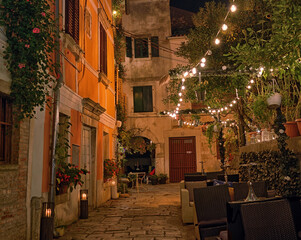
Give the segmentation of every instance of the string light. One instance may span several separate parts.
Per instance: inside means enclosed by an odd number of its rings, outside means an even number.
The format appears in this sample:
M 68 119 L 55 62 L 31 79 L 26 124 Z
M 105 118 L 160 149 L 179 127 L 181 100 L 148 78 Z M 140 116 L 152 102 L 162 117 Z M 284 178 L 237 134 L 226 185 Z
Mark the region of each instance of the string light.
M 205 63 L 201 63 L 200 65 L 202 68 L 205 67 Z
M 182 78 L 182 82 L 184 83 L 185 82 L 185 78 Z
M 225 24 L 222 25 L 222 30 L 225 31 L 228 29 L 228 26 Z
M 181 98 L 178 100 L 181 102 L 184 100 Z
M 182 86 L 181 89 L 184 90 L 185 90 L 185 86 Z
M 185 72 L 184 75 L 184 77 L 187 77 L 188 76 L 188 72 Z
M 182 95 L 181 91 L 178 95 L 181 97 Z
M 217 37 L 215 40 L 215 44 L 218 45 L 220 44 L 220 41 Z
M 205 63 L 206 62 L 206 58 L 203 57 L 201 60 L 202 63 Z
M 196 74 L 196 68 L 193 68 L 192 71 L 193 74 Z
M 180 103 L 178 103 L 177 106 L 180 107 Z
M 230 9 L 232 11 L 230 12 L 235 12 L 237 9 L 237 7 L 233 4 Z
M 250 83 L 253 84 L 254 82 L 253 78 L 252 80 L 251 78 Z

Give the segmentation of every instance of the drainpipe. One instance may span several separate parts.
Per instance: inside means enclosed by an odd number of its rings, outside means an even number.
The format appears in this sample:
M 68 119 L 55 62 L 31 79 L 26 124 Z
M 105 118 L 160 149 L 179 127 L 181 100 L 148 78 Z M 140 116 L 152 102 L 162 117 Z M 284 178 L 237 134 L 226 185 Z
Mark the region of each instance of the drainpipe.
M 59 31 L 60 31 L 59 26 L 59 15 L 60 17 L 59 10 L 60 2 L 59 0 L 55 0 L 55 15 L 57 28 L 56 31 L 57 36 L 56 39 L 56 44 L 55 61 L 57 65 L 55 70 L 58 77 L 56 85 L 54 89 L 53 115 L 52 139 L 51 158 L 51 162 L 50 167 L 51 165 L 50 174 L 50 188 L 48 196 L 48 201 L 52 203 L 54 203 L 56 182 L 56 173 L 55 148 L 57 141 L 58 130 L 59 116 L 60 93 L 60 88 L 62 84 L 63 80 L 62 75 L 60 69 L 60 52 Z

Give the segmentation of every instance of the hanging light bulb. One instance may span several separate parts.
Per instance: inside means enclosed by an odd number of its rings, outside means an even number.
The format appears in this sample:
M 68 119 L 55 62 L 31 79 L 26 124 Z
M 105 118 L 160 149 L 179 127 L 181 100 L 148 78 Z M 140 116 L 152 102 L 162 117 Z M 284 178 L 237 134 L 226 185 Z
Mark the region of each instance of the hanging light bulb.
M 206 58 L 203 57 L 201 60 L 202 63 L 205 63 L 206 62 Z
M 182 78 L 182 82 L 185 82 L 185 78 Z
M 179 109 L 177 106 L 176 110 L 178 111 Z
M 252 80 L 251 78 L 250 83 L 253 84 L 254 82 L 253 78 Z
M 225 107 L 225 110 L 228 110 L 228 107 Z
M 215 44 L 218 45 L 220 44 L 220 41 L 217 37 L 215 40 Z
M 230 12 L 235 12 L 237 9 L 236 5 L 233 4 L 230 9 L 232 11 Z
M 181 97 L 182 95 L 181 91 L 178 95 Z
M 185 72 L 184 75 L 184 77 L 188 76 L 188 72 Z
M 225 31 L 228 29 L 228 26 L 225 24 L 222 25 L 222 30 Z
M 235 104 L 236 104 L 236 100 L 233 100 L 232 103 Z
M 205 67 L 205 63 L 201 63 L 200 65 L 201 67 Z
M 181 102 L 184 100 L 181 98 L 178 100 Z
M 115 10 L 113 10 L 113 15 L 116 15 L 117 13 L 117 11 Z
M 178 111 L 175 112 L 178 113 Z
M 209 109 L 212 107 L 208 106 L 208 110 Z
M 178 103 L 177 106 L 180 107 L 180 103 Z
M 234 105 L 232 104 L 228 105 L 231 107 Z
M 224 111 L 224 108 L 221 108 L 221 111 Z
M 249 85 L 246 87 L 249 89 L 251 89 L 251 86 Z
M 196 74 L 196 68 L 193 68 L 192 71 L 193 74 Z
M 182 86 L 181 89 L 184 90 L 185 90 L 185 86 Z

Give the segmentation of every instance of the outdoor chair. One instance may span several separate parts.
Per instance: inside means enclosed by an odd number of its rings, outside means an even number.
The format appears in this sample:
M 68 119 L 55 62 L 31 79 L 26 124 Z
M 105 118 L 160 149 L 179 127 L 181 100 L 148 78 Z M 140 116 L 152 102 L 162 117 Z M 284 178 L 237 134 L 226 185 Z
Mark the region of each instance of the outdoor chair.
M 243 204 L 241 207 L 241 214 L 245 237 L 244 240 L 297 240 L 297 236 L 294 225 L 293 218 L 289 203 L 287 199 L 278 199 L 280 200 L 266 201 L 259 201 Z
M 180 196 L 181 204 L 182 222 L 185 223 L 193 223 L 194 205 L 194 200 L 193 189 L 195 188 L 199 188 L 206 187 L 207 185 L 206 181 L 197 181 L 185 182 L 183 179 L 180 183 Z
M 243 200 L 247 197 L 249 189 L 247 182 L 241 182 L 239 183 L 233 182 L 234 196 L 234 201 L 238 201 Z M 266 198 L 268 196 L 267 189 L 267 185 L 265 181 L 260 181 L 258 182 L 253 182 L 252 184 L 254 192 L 257 197 L 262 197 Z
M 194 202 L 195 215 L 194 219 L 196 238 L 200 240 L 204 240 L 205 237 L 218 236 L 220 232 L 227 229 L 227 216 L 226 203 L 230 201 L 230 197 L 227 183 L 222 185 L 213 186 L 205 188 L 194 188 Z
M 227 174 L 227 178 L 228 182 L 239 182 L 239 174 Z M 217 179 L 221 181 L 225 181 L 225 175 L 223 174 L 219 174 L 217 177 Z
M 188 173 L 190 174 L 185 173 L 184 176 L 184 180 L 185 182 L 192 181 L 202 181 L 207 180 L 207 176 L 205 175 L 200 174 L 202 173 Z

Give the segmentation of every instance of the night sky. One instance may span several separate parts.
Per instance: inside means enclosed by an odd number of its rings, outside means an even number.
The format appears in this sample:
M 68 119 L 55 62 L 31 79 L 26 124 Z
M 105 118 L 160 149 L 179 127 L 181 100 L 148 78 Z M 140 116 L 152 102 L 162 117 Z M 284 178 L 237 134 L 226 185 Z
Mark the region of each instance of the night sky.
M 200 7 L 204 7 L 205 3 L 206 2 L 211 1 L 213 0 L 170 0 L 170 5 L 175 7 L 179 8 L 193 12 L 197 13 Z M 218 1 L 226 3 L 229 1 L 227 0 L 220 0 Z

